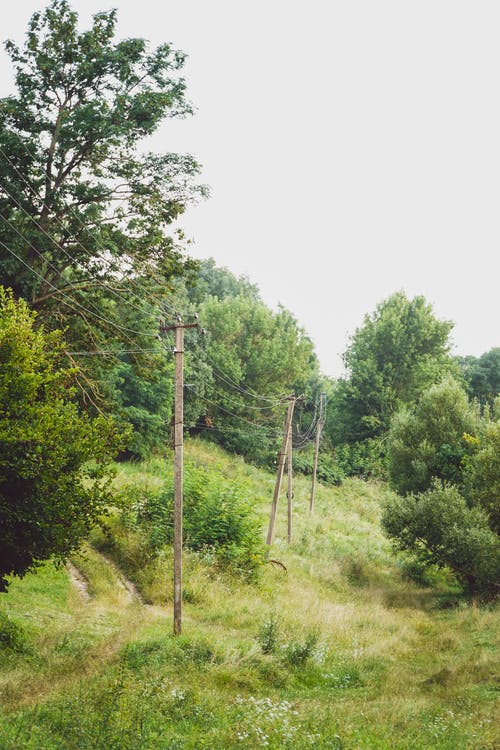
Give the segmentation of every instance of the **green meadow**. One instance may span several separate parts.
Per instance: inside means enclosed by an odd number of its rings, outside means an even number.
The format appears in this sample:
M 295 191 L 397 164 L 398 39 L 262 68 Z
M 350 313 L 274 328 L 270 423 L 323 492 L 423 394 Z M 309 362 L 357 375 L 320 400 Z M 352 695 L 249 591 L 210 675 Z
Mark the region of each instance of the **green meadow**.
M 233 559 L 222 561 L 211 547 L 185 550 L 183 588 L 183 635 L 172 636 L 172 559 L 170 546 L 159 544 L 151 554 L 151 524 L 147 533 L 134 522 L 121 500 L 111 512 L 105 532 L 98 530 L 67 568 L 48 565 L 20 580 L 13 579 L 8 592 L 0 596 L 0 750 L 229 750 L 327 748 L 339 750 L 499 750 L 499 619 L 496 606 L 467 602 L 443 572 L 418 578 L 407 562 L 394 556 L 378 525 L 382 504 L 389 491 L 384 484 L 350 480 L 338 487 L 318 486 L 314 515 L 309 513 L 310 478 L 295 477 L 293 542 L 287 544 L 286 493 L 281 496 L 274 544 L 267 562 L 260 555 L 254 569 L 240 569 Z M 261 537 L 255 544 L 262 550 L 275 476 L 200 440 L 187 443 L 186 466 L 238 488 L 257 516 Z M 143 463 L 117 464 L 116 497 L 136 497 L 159 490 L 172 476 L 171 460 L 155 458 Z

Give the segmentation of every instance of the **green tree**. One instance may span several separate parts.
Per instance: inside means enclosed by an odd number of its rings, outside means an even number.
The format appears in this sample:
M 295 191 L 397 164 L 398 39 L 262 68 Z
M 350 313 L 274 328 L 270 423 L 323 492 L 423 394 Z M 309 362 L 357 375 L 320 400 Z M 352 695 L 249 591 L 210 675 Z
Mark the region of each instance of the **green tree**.
M 493 407 L 495 399 L 500 394 L 500 348 L 496 347 L 477 358 L 471 356 L 456 358 L 463 372 L 468 393 L 471 398 L 475 398 L 484 406 Z
M 290 312 L 282 308 L 275 314 L 263 302 L 241 295 L 236 297 L 210 298 L 200 307 L 200 316 L 208 331 L 205 350 L 199 355 L 210 368 L 211 376 L 205 383 L 202 394 L 199 388 L 188 390 L 187 402 L 198 402 L 202 426 L 209 426 L 206 432 L 227 448 L 243 454 L 254 460 L 267 461 L 274 452 L 277 437 L 281 432 L 284 407 L 281 398 L 307 381 L 319 369 L 312 343 Z
M 500 424 L 480 417 L 478 403 L 471 404 L 461 386 L 450 377 L 429 389 L 414 408 L 404 410 L 394 417 L 389 434 L 388 463 L 390 484 L 400 494 L 387 503 L 381 523 L 398 549 L 411 553 L 423 563 L 449 567 L 470 593 L 490 596 L 498 594 L 500 573 L 499 509 L 500 503 Z
M 403 410 L 394 417 L 388 437 L 388 472 L 391 486 L 401 494 L 426 491 L 435 478 L 462 486 L 464 479 L 463 471 L 466 457 L 475 451 L 470 439 L 478 437 L 480 429 L 480 421 L 478 411 L 468 400 L 465 392 L 457 382 L 449 377 L 425 392 L 417 406 L 413 409 Z
M 457 488 L 434 480 L 429 489 L 422 493 L 396 497 L 386 505 L 382 519 L 382 524 L 388 536 L 392 538 L 397 549 L 411 553 L 424 563 L 450 568 L 471 595 L 496 596 L 500 591 L 500 539 L 489 526 L 487 514 L 478 507 L 469 507 Z
M 140 301 L 148 293 L 168 290 L 168 280 L 187 271 L 183 251 L 168 229 L 189 202 L 205 190 L 194 183 L 200 167 L 190 155 L 139 153 L 140 142 L 152 134 L 166 117 L 184 116 L 192 111 L 185 98 L 185 84 L 180 74 L 186 56 L 165 43 L 150 51 L 144 39 L 133 38 L 115 42 L 116 10 L 95 14 L 90 30 L 78 32 L 78 17 L 67 0 L 52 0 L 46 10 L 33 14 L 23 48 L 10 41 L 5 44 L 15 67 L 17 94 L 0 100 L 0 272 L 3 283 L 12 287 L 16 296 L 24 296 L 47 325 L 67 327 L 67 338 L 83 348 L 119 340 L 129 344 L 135 335 L 122 319 L 124 299 L 139 308 L 148 324 L 157 313 Z M 146 325 L 144 339 L 151 337 Z
M 90 528 L 99 518 L 109 498 L 105 469 L 117 444 L 114 423 L 99 417 L 95 419 L 80 414 L 73 398 L 76 372 L 65 365 L 64 344 L 58 332 L 47 333 L 41 328 L 33 330 L 34 317 L 23 300 L 17 302 L 0 287 L 0 539 L 0 590 L 7 589 L 6 575 L 21 575 L 52 556 L 62 559 L 77 547 Z
M 457 367 L 448 353 L 448 338 L 453 323 L 439 320 L 434 316 L 432 308 L 421 295 L 409 300 L 403 292 L 397 292 L 378 305 L 374 313 L 365 317 L 363 326 L 357 329 L 344 356 L 347 374 L 336 382 L 331 396 L 325 433 L 335 450 L 335 458 L 339 471 L 349 475 L 367 476 L 373 474 L 380 476 L 385 474 L 386 452 L 385 440 L 392 417 L 402 406 L 411 405 L 417 401 L 421 393 L 433 383 L 437 382 L 448 372 L 453 372 Z
M 392 416 L 402 405 L 414 403 L 421 393 L 433 383 L 438 382 L 451 367 L 448 339 L 453 323 L 436 319 L 431 307 L 421 295 L 409 300 L 403 292 L 397 292 L 376 307 L 374 314 L 365 316 L 364 325 L 356 331 L 344 356 L 344 360 L 348 373 L 348 377 L 338 383 L 333 406 L 335 413 L 336 435 L 339 442 L 353 442 L 383 435 L 388 429 Z
M 159 350 L 157 354 L 151 353 L 147 359 L 135 360 L 132 355 L 126 353 L 118 355 L 118 361 L 115 367 L 107 373 L 105 382 L 107 398 L 116 421 L 132 428 L 122 450 L 122 456 L 137 459 L 145 459 L 155 450 L 163 450 L 170 443 L 170 427 L 172 415 L 174 383 L 173 374 L 173 357 L 163 350 Z
M 260 300 L 260 294 L 257 285 L 251 283 L 246 276 L 237 276 L 224 267 L 218 267 L 213 258 L 200 260 L 194 280 L 190 279 L 185 291 L 186 297 L 193 306 L 200 305 L 210 297 L 215 297 L 220 300 L 230 297 L 245 296 L 255 301 Z

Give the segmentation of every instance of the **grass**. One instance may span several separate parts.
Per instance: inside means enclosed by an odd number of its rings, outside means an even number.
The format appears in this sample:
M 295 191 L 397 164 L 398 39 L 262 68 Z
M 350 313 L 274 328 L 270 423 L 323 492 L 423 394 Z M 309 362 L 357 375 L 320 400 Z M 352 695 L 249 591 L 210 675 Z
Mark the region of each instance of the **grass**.
M 301 748 L 360 750 L 499 750 L 498 703 L 500 680 L 498 658 L 498 613 L 494 607 L 467 606 L 445 576 L 436 576 L 433 588 L 409 581 L 378 527 L 380 506 L 386 487 L 352 480 L 337 488 L 318 487 L 315 516 L 308 516 L 309 480 L 298 476 L 295 481 L 294 542 L 286 544 L 285 498 L 281 501 L 272 556 L 287 568 L 265 563 L 257 581 L 251 584 L 216 565 L 209 552 L 184 554 L 184 635 L 173 638 L 171 563 L 170 551 L 150 560 L 133 530 L 121 528 L 117 514 L 110 527 L 120 540 L 109 548 L 115 566 L 95 548 L 106 548 L 106 539 L 95 533 L 93 544 L 72 561 L 88 580 L 90 597 L 87 602 L 70 583 L 66 570 L 46 566 L 37 574 L 13 581 L 8 594 L 0 596 L 0 627 L 17 634 L 12 643 L 0 641 L 0 750 L 61 750 L 112 749 L 123 750 Z M 236 482 L 243 482 L 254 501 L 264 536 L 274 484 L 273 476 L 198 440 L 189 442 L 186 461 L 213 468 Z M 160 488 L 170 463 L 156 458 L 143 464 L 120 464 L 115 482 L 117 487 Z M 141 603 L 124 588 L 120 570 L 125 571 L 138 587 L 146 603 Z

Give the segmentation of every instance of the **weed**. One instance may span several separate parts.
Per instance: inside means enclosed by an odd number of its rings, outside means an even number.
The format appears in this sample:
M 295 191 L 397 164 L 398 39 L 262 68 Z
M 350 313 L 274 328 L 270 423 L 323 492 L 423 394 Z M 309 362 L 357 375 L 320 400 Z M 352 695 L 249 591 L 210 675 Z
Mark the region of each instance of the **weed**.
M 317 631 L 313 631 L 308 634 L 303 642 L 297 641 L 291 642 L 283 647 L 283 658 L 288 664 L 294 667 L 302 667 L 306 663 L 308 659 L 312 658 L 315 653 L 319 638 Z
M 262 624 L 259 630 L 258 640 L 263 654 L 273 654 L 277 651 L 280 626 L 279 619 L 273 611 L 266 620 Z

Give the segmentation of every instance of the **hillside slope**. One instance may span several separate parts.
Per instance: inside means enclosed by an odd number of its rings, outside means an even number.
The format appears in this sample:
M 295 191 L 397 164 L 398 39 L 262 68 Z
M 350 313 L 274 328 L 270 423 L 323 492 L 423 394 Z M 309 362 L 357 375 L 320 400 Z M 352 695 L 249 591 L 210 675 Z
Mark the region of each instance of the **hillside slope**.
M 382 486 L 353 480 L 337 488 L 319 486 L 314 516 L 308 513 L 310 481 L 302 476 L 295 480 L 293 543 L 286 544 L 286 498 L 281 499 L 272 557 L 283 565 L 264 564 L 256 581 L 250 583 L 216 565 L 210 550 L 185 553 L 183 636 L 172 637 L 171 557 L 168 550 L 141 565 L 140 540 L 119 523 L 119 513 L 110 524 L 112 539 L 96 534 L 91 545 L 72 561 L 79 573 L 80 585 L 76 586 L 67 570 L 46 566 L 37 574 L 12 583 L 8 594 L 0 596 L 0 750 L 66 750 L 107 749 L 128 750 L 286 748 L 489 750 L 498 749 L 498 612 L 492 607 L 465 606 L 441 577 L 433 589 L 407 581 L 378 525 L 380 505 L 387 490 Z M 208 467 L 245 486 L 266 529 L 275 477 L 200 441 L 187 445 L 187 463 Z M 134 490 L 159 487 L 171 470 L 170 461 L 157 459 L 143 464 L 119 465 L 116 487 Z

